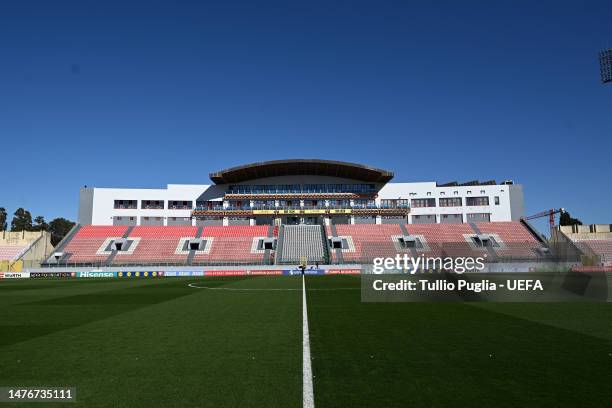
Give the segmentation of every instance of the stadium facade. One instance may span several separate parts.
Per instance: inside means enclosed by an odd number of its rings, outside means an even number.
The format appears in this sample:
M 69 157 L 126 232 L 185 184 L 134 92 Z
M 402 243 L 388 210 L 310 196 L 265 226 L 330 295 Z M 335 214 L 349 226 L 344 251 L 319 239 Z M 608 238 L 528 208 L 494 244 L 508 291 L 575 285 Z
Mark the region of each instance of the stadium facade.
M 216 172 L 209 174 L 213 184 L 193 185 L 169 184 L 166 189 L 81 188 L 78 221 L 80 225 L 149 226 L 202 226 L 319 224 L 324 225 L 359 224 L 430 224 L 517 221 L 524 215 L 523 187 L 508 180 L 499 184 L 494 181 L 438 184 L 434 182 L 390 183 L 394 176 L 392 172 L 360 164 L 315 159 L 295 159 L 253 163 Z

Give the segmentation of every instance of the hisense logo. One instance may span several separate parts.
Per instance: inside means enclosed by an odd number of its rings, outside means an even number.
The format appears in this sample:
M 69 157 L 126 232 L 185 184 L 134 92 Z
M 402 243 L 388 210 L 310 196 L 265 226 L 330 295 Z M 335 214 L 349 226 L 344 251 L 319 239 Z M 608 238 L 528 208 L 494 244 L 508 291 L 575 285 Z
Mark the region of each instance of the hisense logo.
M 91 278 L 100 277 L 114 277 L 114 272 L 80 272 L 79 277 L 93 277 Z

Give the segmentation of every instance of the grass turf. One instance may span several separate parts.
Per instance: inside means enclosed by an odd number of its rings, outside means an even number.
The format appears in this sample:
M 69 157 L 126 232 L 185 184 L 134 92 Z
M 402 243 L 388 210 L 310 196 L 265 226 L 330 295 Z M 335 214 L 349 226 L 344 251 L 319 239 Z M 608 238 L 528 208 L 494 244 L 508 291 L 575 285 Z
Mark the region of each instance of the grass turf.
M 0 281 L 0 386 L 77 386 L 77 403 L 69 407 L 196 407 L 297 407 L 302 405 L 302 330 L 301 291 L 227 291 L 189 288 L 188 283 L 220 288 L 301 289 L 301 277 L 246 277 L 238 278 L 169 278 L 161 279 Z M 486 304 L 482 303 L 360 303 L 359 278 L 342 276 L 306 277 L 316 407 L 539 406 L 607 406 L 612 400 L 612 307 L 605 303 Z M 5 404 L 23 407 L 28 404 Z

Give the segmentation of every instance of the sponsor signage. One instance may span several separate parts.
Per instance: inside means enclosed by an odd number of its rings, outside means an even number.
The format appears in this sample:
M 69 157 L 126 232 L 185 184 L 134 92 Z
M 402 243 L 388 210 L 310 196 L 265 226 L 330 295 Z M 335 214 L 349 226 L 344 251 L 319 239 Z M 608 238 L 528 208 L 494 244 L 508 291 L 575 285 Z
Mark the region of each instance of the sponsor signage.
M 0 272 L 0 279 L 16 279 L 29 278 L 30 276 L 29 272 Z
M 275 214 L 275 210 L 253 210 L 253 214 L 257 215 L 258 214 Z
M 360 274 L 362 270 L 358 269 L 329 269 L 324 273 L 332 275 L 335 274 Z
M 204 276 L 239 276 L 252 275 L 256 276 L 265 275 L 282 275 L 284 270 L 213 270 L 211 271 L 205 271 Z
M 321 269 L 316 269 L 310 268 L 312 269 L 305 269 L 304 272 L 305 275 L 321 275 L 325 274 L 325 270 Z M 290 270 L 284 270 L 283 273 L 285 275 L 301 275 L 303 270 L 299 269 L 292 269 Z
M 280 209 L 278 210 L 254 210 L 252 211 L 254 215 L 271 215 L 276 214 L 280 215 L 311 214 L 351 214 L 353 209 Z
M 105 271 L 87 271 L 83 272 L 78 272 L 77 275 L 78 278 L 110 278 L 117 277 L 117 272 Z
M 30 278 L 72 278 L 77 277 L 77 272 L 30 272 Z
M 165 275 L 166 274 L 162 271 L 123 271 L 121 272 L 117 272 L 116 276 L 121 277 L 142 277 L 146 278 L 153 277 L 160 277 Z
M 289 209 L 287 210 L 278 210 L 278 214 L 299 214 L 303 213 L 303 210 L 293 210 Z
M 181 277 L 200 276 L 204 276 L 204 271 L 165 271 L 162 276 L 169 277 Z

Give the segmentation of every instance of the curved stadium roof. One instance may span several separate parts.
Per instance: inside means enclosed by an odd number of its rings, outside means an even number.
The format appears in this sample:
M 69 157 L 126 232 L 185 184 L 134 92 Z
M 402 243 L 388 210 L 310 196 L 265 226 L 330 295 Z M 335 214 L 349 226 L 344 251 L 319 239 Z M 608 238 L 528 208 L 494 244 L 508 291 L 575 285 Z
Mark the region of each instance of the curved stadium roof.
M 393 173 L 388 171 L 364 165 L 352 163 L 336 161 L 312 159 L 291 159 L 289 160 L 281 160 L 258 162 L 235 167 L 212 173 L 210 173 L 210 179 L 216 184 L 237 183 L 262 178 L 279 176 L 298 175 L 313 175 L 338 177 L 356 180 L 366 182 L 381 183 L 385 183 L 393 178 Z

